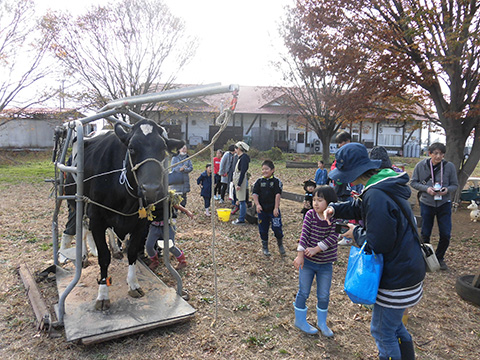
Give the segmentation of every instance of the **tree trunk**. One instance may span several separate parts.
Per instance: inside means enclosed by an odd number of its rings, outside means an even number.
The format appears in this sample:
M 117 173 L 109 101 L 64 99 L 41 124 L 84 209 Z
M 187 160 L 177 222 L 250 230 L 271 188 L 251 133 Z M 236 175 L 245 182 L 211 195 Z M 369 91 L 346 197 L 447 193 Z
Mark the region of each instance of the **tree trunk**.
M 328 169 L 331 164 L 330 163 L 330 142 L 331 136 L 322 136 L 320 139 L 322 143 L 322 159 L 325 165 L 325 168 Z
M 446 160 L 452 162 L 457 170 L 457 174 L 459 185 L 457 192 L 452 198 L 457 203 L 460 199 L 461 191 L 466 184 L 468 179 L 473 172 L 480 159 L 480 141 L 478 131 L 475 131 L 475 135 L 472 149 L 470 154 L 467 159 L 465 159 L 464 150 L 467 138 L 463 132 L 461 126 L 454 126 L 446 130 L 447 149 Z

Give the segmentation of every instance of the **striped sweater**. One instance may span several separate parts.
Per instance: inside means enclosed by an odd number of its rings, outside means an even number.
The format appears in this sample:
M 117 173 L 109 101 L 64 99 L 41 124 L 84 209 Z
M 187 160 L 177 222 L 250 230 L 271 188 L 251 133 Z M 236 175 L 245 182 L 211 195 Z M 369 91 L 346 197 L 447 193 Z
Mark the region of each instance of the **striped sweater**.
M 393 290 L 383 289 L 379 288 L 376 300 L 376 304 L 380 305 L 387 308 L 402 309 L 414 306 L 421 300 L 423 293 L 423 281 L 413 286 L 408 288 Z
M 310 209 L 306 214 L 303 222 L 302 231 L 297 251 L 303 251 L 309 247 L 314 247 L 318 245 L 322 251 L 319 252 L 312 257 L 305 256 L 305 258 L 313 262 L 321 264 L 327 263 L 331 263 L 337 260 L 337 249 L 338 235 L 335 231 L 335 219 L 331 218 L 331 225 L 328 225 L 327 221 L 321 219 L 315 211 L 316 210 Z

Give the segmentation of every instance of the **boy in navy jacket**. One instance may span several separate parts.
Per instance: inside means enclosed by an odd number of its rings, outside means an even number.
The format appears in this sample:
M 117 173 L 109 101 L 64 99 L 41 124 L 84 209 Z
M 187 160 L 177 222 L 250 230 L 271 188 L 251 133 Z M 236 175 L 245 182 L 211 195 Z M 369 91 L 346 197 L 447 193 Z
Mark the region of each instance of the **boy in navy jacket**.
M 206 166 L 206 170 L 199 176 L 197 180 L 197 184 L 200 185 L 201 189 L 201 196 L 202 196 L 204 200 L 205 214 L 206 216 L 210 216 L 210 209 L 209 211 L 211 201 L 212 187 L 212 175 L 211 177 L 212 171 L 211 164 L 207 164 Z
M 255 204 L 258 216 L 258 226 L 263 248 L 263 253 L 266 257 L 271 255 L 268 249 L 268 234 L 270 223 L 278 244 L 280 255 L 285 255 L 285 250 L 283 246 L 283 234 L 280 210 L 279 208 L 283 185 L 281 181 L 274 176 L 275 167 L 271 160 L 265 160 L 262 164 L 262 177 L 257 180 L 253 187 L 253 192 L 252 196 Z

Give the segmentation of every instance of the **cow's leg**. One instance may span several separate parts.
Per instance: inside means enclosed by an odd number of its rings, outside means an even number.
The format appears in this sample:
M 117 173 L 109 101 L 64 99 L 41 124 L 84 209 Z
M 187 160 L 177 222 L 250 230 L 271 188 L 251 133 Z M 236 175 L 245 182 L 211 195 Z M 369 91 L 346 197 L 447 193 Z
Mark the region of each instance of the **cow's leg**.
M 90 226 L 98 253 L 98 261 L 100 268 L 100 275 L 98 295 L 96 300 L 95 309 L 98 310 L 106 310 L 110 308 L 110 302 L 108 288 L 109 283 L 108 274 L 108 267 L 111 260 L 111 256 L 106 242 L 105 235 L 106 227 L 101 223 L 104 222 L 91 219 Z
M 136 275 L 136 263 L 137 257 L 141 247 L 143 246 L 143 238 L 146 234 L 145 235 L 147 226 L 145 222 L 144 226 L 137 226 L 137 227 L 130 237 L 131 242 L 128 248 L 128 256 L 129 266 L 127 278 L 127 282 L 129 286 L 129 295 L 135 298 L 141 297 L 145 295 L 144 291 L 141 288 Z
M 123 258 L 123 254 L 120 249 L 117 242 L 117 237 L 115 233 L 111 228 L 107 228 L 106 232 L 106 236 L 108 240 L 109 245 L 114 258 L 118 259 L 122 259 Z
M 88 245 L 88 254 L 89 252 L 92 256 L 96 257 L 98 256 L 98 252 L 95 244 L 93 236 L 91 232 L 88 228 L 84 227 L 83 231 L 84 239 L 84 244 Z

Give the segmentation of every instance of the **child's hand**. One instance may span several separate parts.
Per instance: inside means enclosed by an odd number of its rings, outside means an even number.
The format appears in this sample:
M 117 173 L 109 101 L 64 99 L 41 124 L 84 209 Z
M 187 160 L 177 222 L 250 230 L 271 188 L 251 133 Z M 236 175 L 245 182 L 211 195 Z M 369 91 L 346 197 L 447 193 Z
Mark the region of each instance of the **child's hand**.
M 327 207 L 324 211 L 323 215 L 325 220 L 326 220 L 329 225 L 331 225 L 330 219 L 333 215 L 334 213 L 334 209 L 331 207 Z
M 185 214 L 191 219 L 195 218 L 194 217 L 194 215 L 191 211 L 187 210 L 186 210 Z
M 302 269 L 303 269 L 304 261 L 303 252 L 301 256 L 300 253 L 294 260 L 293 264 L 297 270 Z
M 313 257 L 316 254 L 322 250 L 317 246 L 313 247 L 309 247 L 304 251 L 305 255 L 309 257 Z
M 263 210 L 262 206 L 259 204 L 256 206 L 256 209 L 257 213 L 261 213 Z

